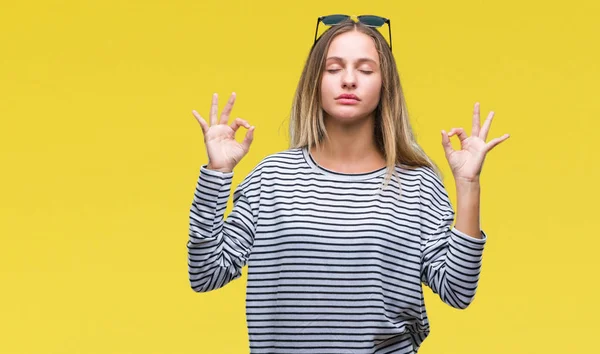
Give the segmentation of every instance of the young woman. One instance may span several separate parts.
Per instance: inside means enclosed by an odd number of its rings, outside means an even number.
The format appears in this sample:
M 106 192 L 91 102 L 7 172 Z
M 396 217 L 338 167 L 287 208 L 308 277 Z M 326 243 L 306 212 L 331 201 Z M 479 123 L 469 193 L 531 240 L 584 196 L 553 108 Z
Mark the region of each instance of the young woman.
M 457 197 L 457 221 L 452 227 L 455 214 L 436 167 L 419 146 L 412 135 L 398 74 L 390 45 L 366 18 L 358 22 L 348 19 L 334 23 L 315 43 L 306 62 L 293 103 L 290 128 L 291 148 L 263 158 L 234 191 L 234 208 L 225 221 L 224 214 L 230 194 L 234 166 L 248 153 L 255 128 L 239 117 L 227 125 L 235 97 L 233 93 L 219 119 L 217 109 L 217 95 L 213 96 L 209 125 L 196 111 L 192 112 L 202 127 L 209 162 L 201 167 L 190 213 L 190 229 L 188 246 L 189 278 L 193 290 L 205 292 L 220 288 L 241 276 L 242 267 L 248 265 L 246 308 L 251 353 L 416 353 L 430 329 L 421 284 L 429 286 L 448 305 L 463 309 L 471 303 L 476 292 L 486 236 L 479 224 L 480 187 L 479 178 L 486 153 L 509 135 L 486 142 L 493 111 L 480 127 L 479 104 L 475 105 L 470 137 L 461 127 L 442 133 L 442 143 L 456 183 Z M 454 151 L 448 138 L 455 135 L 461 140 L 462 150 Z M 233 138 L 240 127 L 248 129 L 242 143 Z

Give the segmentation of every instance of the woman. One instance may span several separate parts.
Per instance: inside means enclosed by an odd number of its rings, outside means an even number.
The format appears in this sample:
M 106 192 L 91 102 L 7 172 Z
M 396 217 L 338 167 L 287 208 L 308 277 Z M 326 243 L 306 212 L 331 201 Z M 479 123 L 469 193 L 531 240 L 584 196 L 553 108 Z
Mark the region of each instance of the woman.
M 454 211 L 435 167 L 413 138 L 393 54 L 384 37 L 369 25 L 347 19 L 332 26 L 315 42 L 304 68 L 293 103 L 290 128 L 291 144 L 290 149 L 265 157 L 239 185 L 234 194 L 234 208 L 225 221 L 224 214 L 230 193 L 234 166 L 248 153 L 255 128 L 239 117 L 228 126 L 229 116 L 236 97 L 233 93 L 219 119 L 217 115 L 217 95 L 213 96 L 209 125 L 197 112 L 193 112 L 202 128 L 208 155 L 208 163 L 202 166 L 190 212 L 189 273 L 191 287 L 199 293 L 217 289 L 240 277 L 242 267 L 248 264 L 246 307 L 251 353 L 416 353 L 430 331 L 421 284 L 429 286 L 445 303 L 457 308 L 466 308 L 473 300 L 477 287 L 486 236 L 479 224 L 479 176 L 486 153 L 509 135 L 485 143 L 493 112 L 480 128 L 478 103 L 474 108 L 472 136 L 459 127 L 442 133 L 442 141 L 456 184 L 458 206 L 456 223 L 453 228 Z M 462 149 L 454 152 L 449 139 L 454 134 L 461 140 Z M 243 143 L 235 142 L 234 135 L 241 126 L 247 129 Z

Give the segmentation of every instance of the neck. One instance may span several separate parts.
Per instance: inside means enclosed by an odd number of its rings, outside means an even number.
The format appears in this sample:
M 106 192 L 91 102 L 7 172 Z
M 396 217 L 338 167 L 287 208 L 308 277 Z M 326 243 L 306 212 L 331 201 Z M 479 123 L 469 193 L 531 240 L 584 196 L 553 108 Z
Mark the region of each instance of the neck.
M 370 117 L 351 124 L 341 124 L 337 123 L 332 119 L 325 118 L 325 126 L 330 139 L 324 140 L 321 144 L 321 148 L 311 147 L 311 153 L 314 159 L 324 167 L 340 172 L 355 173 L 369 172 L 381 168 L 385 166 L 385 159 L 377 147 L 374 138 L 374 117 Z

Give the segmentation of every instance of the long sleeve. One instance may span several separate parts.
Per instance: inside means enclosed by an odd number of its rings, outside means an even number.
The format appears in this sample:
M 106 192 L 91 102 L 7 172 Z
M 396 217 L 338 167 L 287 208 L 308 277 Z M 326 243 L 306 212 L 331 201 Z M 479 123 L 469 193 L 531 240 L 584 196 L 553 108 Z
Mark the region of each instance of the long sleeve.
M 420 203 L 421 235 L 421 280 L 447 304 L 455 308 L 462 309 L 467 308 L 474 298 L 478 284 L 484 247 L 488 236 L 482 231 L 482 239 L 473 238 L 456 229 L 452 225 L 455 213 L 443 184 L 432 171 L 428 170 L 421 183 Z
M 233 172 L 227 173 L 210 170 L 202 165 L 189 215 L 188 266 L 190 285 L 195 292 L 205 292 L 221 288 L 231 281 L 240 277 L 242 273 L 242 269 L 247 263 L 253 245 L 258 216 L 258 199 L 260 192 L 260 187 L 253 186 L 250 175 L 239 185 L 234 194 L 233 200 L 234 204 L 233 209 L 225 220 L 224 215 L 230 194 Z

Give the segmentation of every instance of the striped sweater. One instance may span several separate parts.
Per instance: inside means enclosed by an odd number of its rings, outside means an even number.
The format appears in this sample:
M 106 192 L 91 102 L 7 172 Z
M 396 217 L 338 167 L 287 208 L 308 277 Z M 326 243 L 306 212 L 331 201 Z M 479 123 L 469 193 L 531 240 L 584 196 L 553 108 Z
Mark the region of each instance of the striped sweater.
M 453 228 L 454 212 L 443 184 L 430 168 L 406 169 L 396 166 L 401 184 L 401 197 L 397 178 L 393 178 L 385 189 L 380 190 L 387 168 L 367 173 L 355 174 L 338 173 L 318 165 L 306 148 L 295 148 L 266 156 L 236 188 L 233 195 L 234 207 L 225 219 L 224 215 L 230 195 L 233 172 L 225 173 L 201 168 L 190 212 L 188 251 L 189 280 L 193 291 L 206 292 L 220 288 L 241 276 L 243 267 L 247 264 L 246 313 L 250 353 L 320 353 L 327 354 L 416 353 L 430 331 L 421 284 L 428 286 L 442 301 L 455 308 L 464 309 L 472 302 L 477 288 L 483 250 L 487 237 L 482 230 L 482 239 L 473 238 Z

